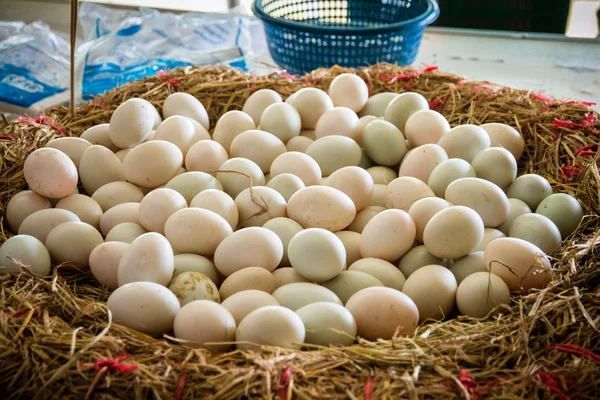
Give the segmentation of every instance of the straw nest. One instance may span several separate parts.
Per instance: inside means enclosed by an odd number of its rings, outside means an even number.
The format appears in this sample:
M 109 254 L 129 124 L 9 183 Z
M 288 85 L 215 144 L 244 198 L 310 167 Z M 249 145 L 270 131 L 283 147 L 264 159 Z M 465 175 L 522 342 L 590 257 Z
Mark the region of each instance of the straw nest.
M 600 390 L 600 357 L 593 353 L 600 347 L 600 293 L 598 289 L 600 257 L 600 178 L 596 153 L 600 126 L 591 110 L 579 102 L 560 102 L 528 91 L 496 86 L 487 82 L 468 82 L 453 74 L 382 64 L 355 71 L 368 82 L 371 92 L 412 90 L 423 94 L 452 124 L 502 122 L 512 125 L 526 137 L 527 151 L 519 162 L 520 173 L 538 173 L 550 181 L 555 191 L 572 194 L 582 202 L 586 216 L 577 231 L 552 254 L 553 280 L 547 288 L 516 297 L 495 316 L 479 320 L 464 317 L 421 325 L 412 336 L 377 342 L 364 341 L 346 348 L 314 348 L 299 352 L 267 347 L 257 351 L 234 351 L 220 355 L 187 348 L 167 338 L 155 339 L 113 323 L 105 304 L 110 292 L 96 283 L 88 270 L 66 264 L 55 267 L 51 277 L 36 277 L 25 271 L 18 276 L 0 274 L 0 392 L 3 398 L 189 398 L 279 398 L 283 399 L 344 398 L 366 399 L 462 397 L 467 398 L 596 398 Z M 286 96 L 304 86 L 326 88 L 335 75 L 351 70 L 341 68 L 323 69 L 299 78 L 278 72 L 261 78 L 225 67 L 190 67 L 127 84 L 78 108 L 73 119 L 66 108 L 51 109 L 43 120 L 17 123 L 0 122 L 0 220 L 10 197 L 26 187 L 21 168 L 27 153 L 62 134 L 77 136 L 94 124 L 108 122 L 113 109 L 130 97 L 143 97 L 160 109 L 164 99 L 172 92 L 185 91 L 199 98 L 208 110 L 213 124 L 226 110 L 241 109 L 244 100 L 257 89 L 271 88 Z M 2 220 L 0 243 L 12 234 Z M 108 361 L 124 354 L 126 359 Z

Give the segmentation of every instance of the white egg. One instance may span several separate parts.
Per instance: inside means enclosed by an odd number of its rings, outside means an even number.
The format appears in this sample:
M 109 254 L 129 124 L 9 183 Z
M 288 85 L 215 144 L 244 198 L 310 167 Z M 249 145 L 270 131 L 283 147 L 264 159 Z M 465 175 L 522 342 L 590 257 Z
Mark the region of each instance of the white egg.
M 111 116 L 109 132 L 111 142 L 120 148 L 125 149 L 136 145 L 142 143 L 154 128 L 157 112 L 153 105 L 146 100 L 139 98 L 132 98 L 120 104 Z
M 317 284 L 305 282 L 294 282 L 279 287 L 272 293 L 273 297 L 278 301 L 280 305 L 295 311 L 309 304 L 320 302 L 328 302 L 340 305 L 343 305 L 341 301 L 337 295 L 329 289 Z
M 444 116 L 437 112 L 432 110 L 422 110 L 414 113 L 407 119 L 404 133 L 412 148 L 414 148 L 426 144 L 437 144 L 438 142 L 451 128 Z
M 220 190 L 214 189 L 208 189 L 202 191 L 195 196 L 190 203 L 190 207 L 202 208 L 213 212 L 224 218 L 231 226 L 232 230 L 236 230 L 239 220 L 239 211 L 237 206 L 233 199 L 226 193 Z
M 147 230 L 164 234 L 164 226 L 168 218 L 177 211 L 187 207 L 187 203 L 182 195 L 173 189 L 165 188 L 161 188 L 152 191 L 145 196 L 141 201 L 139 209 L 139 216 L 140 224 Z
M 273 189 L 265 186 L 254 186 L 244 190 L 235 198 L 235 203 L 239 212 L 239 223 L 241 227 L 258 226 L 262 226 L 268 221 L 273 218 L 286 216 L 286 202 L 282 195 Z
M 61 209 L 43 209 L 33 213 L 23 220 L 19 227 L 18 234 L 34 236 L 43 243 L 45 243 L 48 235 L 53 229 L 63 223 L 75 221 L 79 222 L 81 220 L 75 214 L 69 211 Z
M 251 94 L 245 102 L 242 111 L 249 115 L 257 126 L 259 125 L 262 114 L 266 108 L 272 104 L 282 102 L 281 96 L 273 90 L 269 89 L 261 89 Z
M 279 306 L 267 306 L 255 310 L 250 313 L 242 320 L 237 328 L 235 339 L 237 343 L 236 345 L 238 349 L 251 349 L 261 345 L 274 346 L 293 349 L 299 349 L 304 341 L 305 337 L 305 329 L 301 318 L 294 312 L 286 308 Z
M 30 190 L 29 190 L 19 192 L 12 197 L 8 202 L 5 215 L 8 225 L 13 232 L 18 232 L 21 224 L 26 218 L 35 212 L 38 211 L 51 208 L 50 202 L 44 197 Z
M 337 345 L 345 346 L 350 345 L 354 342 L 357 332 L 357 326 L 353 316 L 347 309 L 337 304 L 325 302 L 320 302 L 307 305 L 297 310 L 296 313 L 302 320 L 304 324 L 306 333 L 305 342 L 322 346 Z
M 173 323 L 176 316 L 180 309 L 180 305 L 178 300 L 174 294 L 165 287 L 153 282 L 147 282 L 134 282 L 120 287 L 111 294 L 107 302 L 107 305 L 112 314 L 113 322 L 153 336 L 157 336 L 169 332 L 173 329 Z
M 165 286 L 170 282 L 173 274 L 174 266 L 174 258 L 173 251 L 171 246 L 165 237 L 157 233 L 151 232 L 142 235 L 133 241 L 124 252 L 119 264 L 118 273 L 118 283 L 120 287 L 129 283 L 144 281 L 153 282 Z
M 67 222 L 59 225 L 50 232 L 46 238 L 45 245 L 49 252 L 54 263 L 58 264 L 66 262 L 72 262 L 84 266 L 89 266 L 89 257 L 94 248 L 104 241 L 99 232 L 92 226 L 86 223 L 73 221 L 75 222 Z
M 405 139 L 401 131 L 391 123 L 383 120 L 376 120 L 367 125 L 363 133 L 363 141 L 364 147 L 369 157 L 378 164 L 382 166 L 393 166 L 399 163 L 405 155 L 407 148 Z
M 214 259 L 215 266 L 221 274 L 228 276 L 239 270 L 248 267 L 262 267 L 272 272 L 279 264 L 283 256 L 283 246 L 282 242 L 276 234 L 270 230 L 262 227 L 250 227 L 241 229 L 228 236 L 220 243 L 215 252 Z
M 481 217 L 486 227 L 495 227 L 499 225 L 508 217 L 509 209 L 509 201 L 504 191 L 496 185 L 488 181 L 477 178 L 463 178 L 455 181 L 448 185 L 445 194 L 445 199 L 451 203 L 458 206 L 466 206 L 476 211 Z
M 289 173 L 283 173 L 273 177 L 267 182 L 266 186 L 271 188 L 275 190 L 281 194 L 287 202 L 294 193 L 305 187 L 304 182 L 297 176 L 293 174 Z
M 286 103 L 291 104 L 297 110 L 300 115 L 303 129 L 315 129 L 317 122 L 324 113 L 334 108 L 333 100 L 322 90 L 315 88 L 302 88 L 286 99 Z
M 457 158 L 452 158 L 438 164 L 431 172 L 427 182 L 428 186 L 432 189 L 436 196 L 440 197 L 444 197 L 446 189 L 452 182 L 459 179 L 469 177 L 476 177 L 476 174 L 473 168 L 467 161 Z
M 213 140 L 221 144 L 226 151 L 230 154 L 230 147 L 232 142 L 235 137 L 243 132 L 256 129 L 254 122 L 249 115 L 241 111 L 234 110 L 226 113 L 218 120 L 213 133 Z
M 48 147 L 56 149 L 66 154 L 74 163 L 76 167 L 78 167 L 81 156 L 86 149 L 92 145 L 90 142 L 84 139 L 75 137 L 63 137 L 55 139 L 49 141 L 44 147 Z
M 141 226 L 135 223 L 129 222 L 125 222 L 119 224 L 115 226 L 110 230 L 106 236 L 105 241 L 108 242 L 121 242 L 129 244 L 130 243 L 140 236 L 146 233 L 146 230 Z
M 480 126 L 488 133 L 490 140 L 490 145 L 493 147 L 500 147 L 504 148 L 512 153 L 516 160 L 519 160 L 524 151 L 525 143 L 524 139 L 520 133 L 514 128 L 508 125 L 500 123 L 487 123 Z
M 505 220 L 499 225 L 495 228 L 502 232 L 507 236 L 513 223 L 516 218 L 524 214 L 530 213 L 533 211 L 524 202 L 518 199 L 508 198 L 509 209 L 508 214 Z
M 202 140 L 191 145 L 185 157 L 185 166 L 188 171 L 197 171 L 209 173 L 215 177 L 217 169 L 228 159 L 228 154 L 224 147 L 215 141 L 209 140 Z
M 327 230 L 319 228 L 309 228 L 301 231 L 295 234 L 291 239 L 288 245 L 288 255 L 290 263 L 295 270 L 302 276 L 310 280 L 321 281 L 332 279 L 342 271 L 346 262 L 346 253 L 343 242 L 334 234 Z
M 181 115 L 192 119 L 198 122 L 207 130 L 209 129 L 209 119 L 205 108 L 198 99 L 187 93 L 177 92 L 169 95 L 165 100 L 163 104 L 163 110 L 162 110 L 164 118 L 167 118 L 176 115 Z
M 33 273 L 41 275 L 48 275 L 50 271 L 51 261 L 50 256 L 43 243 L 35 237 L 27 235 L 16 235 L 7 239 L 0 247 L 0 271 L 4 272 L 19 273 L 20 269 L 13 259 L 20 262 Z
M 369 90 L 364 80 L 355 74 L 345 73 L 339 75 L 334 78 L 329 87 L 329 94 L 335 106 L 341 106 L 350 108 L 352 111 L 357 112 L 361 111 L 367 103 L 369 96 Z
M 216 351 L 225 351 L 230 347 L 235 337 L 236 327 L 236 323 L 230 312 L 221 305 L 207 300 L 197 300 L 186 304 L 176 315 L 173 326 L 174 333 L 176 338 L 185 340 L 184 344 L 191 347 L 204 347 Z
M 140 225 L 139 216 L 140 203 L 129 202 L 131 203 L 123 203 L 113 207 L 103 214 L 99 222 L 100 231 L 103 235 L 107 235 L 116 225 L 126 222 L 131 222 Z
M 359 119 L 355 112 L 345 107 L 335 107 L 322 115 L 316 124 L 315 131 L 315 140 L 326 136 L 335 135 L 345 136 L 359 142 L 361 137 L 361 131 L 359 125 Z
M 445 150 L 449 158 L 459 158 L 471 163 L 477 154 L 490 147 L 490 139 L 486 131 L 480 127 L 475 125 L 466 124 L 454 127 L 440 138 L 437 144 Z
M 92 127 L 88 129 L 81 134 L 80 138 L 84 139 L 88 141 L 94 145 L 100 145 L 105 147 L 114 152 L 119 150 L 119 148 L 113 144 L 110 138 L 109 129 L 109 124 L 108 123 L 104 124 L 100 124 Z
M 423 96 L 414 92 L 407 92 L 399 95 L 390 102 L 384 112 L 384 119 L 389 122 L 395 125 L 400 131 L 404 133 L 407 120 L 415 113 L 422 110 L 429 110 L 429 104 Z
M 183 208 L 170 215 L 166 221 L 164 227 L 165 236 L 173 247 L 177 250 L 184 253 L 196 253 L 207 257 L 213 255 L 218 245 L 226 238 L 231 235 L 233 231 L 230 225 L 224 218 L 213 212 L 205 209 L 197 208 Z
M 125 181 L 126 177 L 124 165 L 112 151 L 105 147 L 98 145 L 94 145 L 87 148 L 82 155 L 79 164 L 79 175 L 82 185 L 89 196 L 93 195 L 96 190 L 105 185 L 111 182 L 120 181 Z
M 302 123 L 300 115 L 296 109 L 291 105 L 287 103 L 274 103 L 265 109 L 261 117 L 260 124 L 261 129 L 274 135 L 280 139 L 284 143 L 293 137 L 298 136 L 302 128 Z
M 478 178 L 487 180 L 495 184 L 505 191 L 512 183 L 517 175 L 517 163 L 515 158 L 508 150 L 498 147 L 491 147 L 481 151 L 480 153 L 476 155 L 471 164 Z
M 280 174 L 289 173 L 294 175 L 301 179 L 305 186 L 317 185 L 321 183 L 322 173 L 318 163 L 311 157 L 303 153 L 297 152 L 288 152 L 282 154 L 273 161 L 270 170 L 270 174 L 272 179 Z
M 537 246 L 546 254 L 550 254 L 562 244 L 561 234 L 559 229 L 552 220 L 541 214 L 535 213 L 526 213 L 516 217 L 511 224 L 509 232 L 509 236 L 527 241 Z
M 359 117 L 369 116 L 373 116 L 378 118 L 384 116 L 385 110 L 391 101 L 400 94 L 393 92 L 384 92 L 370 96 L 365 106 L 359 113 Z
M 116 289 L 118 286 L 118 270 L 119 264 L 125 251 L 129 245 L 128 243 L 113 241 L 115 242 L 106 242 L 96 246 L 90 254 L 89 261 L 90 270 L 99 283 L 106 286 L 111 289 Z
M 192 122 L 193 120 L 187 117 L 175 115 L 167 118 L 158 126 L 153 137 L 153 140 L 163 140 L 175 144 L 181 151 L 185 159 L 185 157 L 189 148 L 195 141 L 196 129 Z
M 91 198 L 99 204 L 104 213 L 114 206 L 124 203 L 134 202 L 139 203 L 144 198 L 144 194 L 140 188 L 128 182 L 120 181 L 114 181 L 106 184 L 97 189 L 93 194 Z
M 332 174 L 339 169 L 350 166 L 356 166 L 360 162 L 361 154 L 361 150 L 358 144 L 353 140 L 347 137 L 338 135 L 332 135 L 320 138 L 313 142 L 306 150 L 306 154 L 313 158 L 318 163 L 323 175 L 328 176 Z
M 213 176 L 207 173 L 198 171 L 194 171 L 192 172 L 185 172 L 174 177 L 166 183 L 165 188 L 171 189 L 177 192 L 184 198 L 186 204 L 190 204 L 194 197 L 203 191 L 211 189 L 223 190 L 223 187 L 219 181 Z M 178 202 L 180 204 L 180 198 Z
M 252 186 L 263 186 L 265 183 L 265 177 L 260 167 L 252 161 L 244 158 L 232 158 L 223 163 L 219 169 L 216 177 L 221 184 L 224 191 L 233 198 L 234 198 L 244 190 Z M 288 152 L 281 155 L 289 154 Z
M 78 177 L 77 169 L 74 163 L 66 154 L 59 150 L 47 147 L 35 150 L 26 158 L 23 167 L 23 175 L 26 181 L 33 191 L 47 198 L 62 198 L 68 196 L 76 189 Z
M 264 173 L 268 173 L 272 163 L 277 157 L 287 151 L 286 145 L 276 136 L 267 132 L 259 130 L 249 130 L 238 135 L 231 143 L 230 152 L 232 157 L 239 157 L 249 159 L 258 165 Z

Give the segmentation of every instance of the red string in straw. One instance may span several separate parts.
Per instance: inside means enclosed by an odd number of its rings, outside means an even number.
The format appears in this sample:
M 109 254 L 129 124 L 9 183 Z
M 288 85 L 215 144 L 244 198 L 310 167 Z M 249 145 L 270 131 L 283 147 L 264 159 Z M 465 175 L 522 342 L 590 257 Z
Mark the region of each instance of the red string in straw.
M 371 376 L 369 376 L 365 382 L 364 391 L 364 400 L 370 400 L 372 399 L 373 387 L 373 381 Z
M 293 81 L 298 77 L 295 75 L 289 74 L 288 72 L 284 72 L 284 73 L 280 75 L 285 79 L 292 81 Z
M 572 121 L 568 120 L 562 120 L 554 117 L 553 122 L 553 128 L 556 129 L 566 128 L 571 129 L 575 129 L 581 126 L 578 124 Z
M 597 152 L 595 151 L 582 151 L 578 154 L 581 156 L 596 156 Z
M 159 79 L 164 82 L 173 85 L 179 84 L 181 80 L 177 78 L 171 78 L 167 76 L 167 72 L 166 71 L 161 69 L 162 70 L 158 70 L 156 74 Z
M 472 94 L 473 92 L 477 92 L 485 90 L 491 90 L 492 92 L 496 92 L 502 89 L 492 85 L 486 84 L 482 84 L 484 85 L 479 85 L 475 87 L 471 90 Z
M 128 373 L 138 368 L 138 364 L 121 364 L 121 361 L 128 356 L 124 354 L 114 358 L 106 358 L 98 360 L 94 365 L 95 369 L 98 373 L 96 377 L 90 386 L 85 396 L 84 395 L 84 400 L 90 400 L 94 391 L 100 380 L 106 373 L 114 371 L 119 371 L 123 373 Z
M 407 75 L 405 74 L 400 74 L 395 76 L 389 77 L 380 77 L 382 81 L 383 80 L 387 81 L 387 84 L 390 85 L 396 82 L 397 81 L 409 81 L 414 78 L 417 78 L 420 74 L 417 70 L 412 73 Z
M 561 104 L 559 105 L 574 104 L 581 104 L 587 106 L 593 106 L 597 104 L 596 102 L 592 101 L 573 100 L 567 100 L 569 101 L 564 101 L 558 104 Z
M 29 310 L 18 310 L 20 311 L 8 312 L 4 312 L 0 314 L 0 316 L 5 317 L 13 318 L 17 318 L 21 316 L 26 315 Z
M 0 140 L 5 140 L 16 141 L 17 139 L 16 137 L 7 135 L 0 135 Z
M 251 93 L 252 93 L 256 92 L 257 88 L 256 81 L 256 76 L 252 75 L 250 78 L 251 83 L 250 88 L 251 86 Z
M 439 67 L 436 65 L 425 65 L 425 68 L 421 71 L 424 72 L 430 72 L 434 71 L 439 70 Z
M 564 166 L 559 170 L 559 174 L 561 178 L 567 180 L 567 179 L 579 176 L 582 174 L 582 170 L 579 168 L 577 164 L 575 164 L 571 166 Z
M 598 118 L 596 113 L 591 112 L 593 113 L 589 113 L 585 114 L 585 118 L 582 120 L 581 125 L 583 127 L 593 127 L 593 126 L 596 122 Z
M 572 121 L 568 120 L 561 120 L 557 118 L 553 118 L 553 129 L 576 129 L 580 128 L 584 129 L 588 128 L 593 133 L 597 132 L 594 126 L 597 120 L 597 115 L 594 113 L 586 113 L 581 123 L 576 123 Z
M 458 381 L 465 391 L 469 393 L 470 397 L 474 400 L 478 400 L 480 396 L 486 395 L 488 392 L 490 387 L 496 386 L 503 383 L 505 381 L 509 378 L 497 378 L 489 379 L 483 383 L 475 381 L 471 376 L 470 371 L 466 370 L 461 370 Z M 442 381 L 441 384 L 446 387 L 451 388 L 455 385 L 453 382 L 446 381 Z
M 280 400 L 285 400 L 287 397 L 287 388 L 292 376 L 292 371 L 291 367 L 287 366 L 283 368 L 282 375 L 280 379 L 279 390 L 278 388 L 279 396 Z
M 541 370 L 537 372 L 540 379 L 546 386 L 548 390 L 552 392 L 561 400 L 571 400 L 570 396 L 563 391 L 560 384 L 559 379 L 553 374 L 545 372 Z
M 461 370 L 459 378 L 459 381 L 467 391 L 470 395 L 473 400 L 478 400 L 479 396 L 487 394 L 488 389 L 485 385 L 481 385 L 473 379 L 471 378 L 470 371 L 466 370 Z M 497 383 L 488 381 L 487 384 L 490 385 L 501 383 L 501 379 L 496 379 Z
M 579 153 L 578 152 L 592 149 L 600 145 L 600 143 L 592 143 L 578 149 L 575 154 Z
M 18 122 L 28 123 L 30 124 L 34 124 L 34 123 L 47 126 L 59 132 L 62 136 L 66 137 L 68 136 L 61 128 L 56 125 L 55 125 L 53 120 L 42 115 L 35 119 L 27 117 L 20 117 L 18 118 Z
M 110 107 L 104 105 L 98 104 L 91 102 L 90 101 L 89 105 L 94 108 L 99 108 L 105 111 L 110 111 Z
M 596 105 L 596 102 L 590 101 L 575 100 L 571 100 L 559 102 L 557 102 L 552 98 L 541 93 L 531 92 L 531 97 L 536 99 L 549 105 L 558 105 L 556 106 L 571 104 L 581 104 L 587 106 L 591 106 Z
M 582 147 L 575 151 L 574 155 L 575 157 L 580 156 L 596 156 L 598 148 L 600 144 L 600 143 L 593 143 Z
M 180 400 L 183 398 L 183 394 L 187 375 L 187 371 L 188 370 L 184 371 L 177 383 L 177 386 L 175 396 L 175 400 Z
M 532 92 L 530 93 L 532 97 L 549 105 L 553 104 L 554 100 L 550 97 L 540 93 Z
M 416 70 L 409 74 L 401 74 L 393 76 L 380 76 L 378 79 L 385 82 L 390 85 L 398 81 L 404 81 L 409 82 L 413 79 L 418 78 L 422 74 L 426 72 L 430 72 L 435 71 L 439 69 L 439 67 L 435 65 L 427 65 L 421 70 Z M 406 91 L 410 91 L 410 85 L 407 83 L 407 87 Z
M 429 101 L 429 107 L 432 111 L 433 110 L 439 107 L 443 106 L 444 102 L 443 100 L 438 99 L 436 100 Z
M 138 368 L 138 364 L 121 364 L 121 361 L 128 356 L 124 354 L 114 358 L 107 358 L 98 360 L 94 365 L 96 371 L 100 371 L 102 368 L 106 367 L 110 371 L 118 371 L 124 373 L 128 373 Z
M 597 364 L 600 364 L 600 356 L 592 351 L 580 346 L 572 344 L 568 344 L 554 344 L 547 347 L 551 350 L 558 350 L 574 354 L 592 361 Z

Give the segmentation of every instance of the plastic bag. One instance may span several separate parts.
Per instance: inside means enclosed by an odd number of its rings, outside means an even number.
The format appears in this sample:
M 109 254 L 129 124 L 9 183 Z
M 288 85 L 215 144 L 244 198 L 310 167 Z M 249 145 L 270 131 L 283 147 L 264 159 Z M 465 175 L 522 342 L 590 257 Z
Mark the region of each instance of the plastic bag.
M 2 22 L 0 26 L 0 109 L 10 112 L 19 113 L 26 110 L 33 114 L 37 114 L 44 108 L 66 101 L 68 97 L 67 89 L 69 84 L 69 44 L 59 36 L 53 33 L 45 23 L 37 22 L 27 25 L 23 23 L 8 23 Z
M 110 8 L 92 3 L 82 3 L 79 12 L 79 40 L 76 55 L 76 100 L 85 100 L 133 80 L 155 75 L 158 71 L 191 65 L 215 65 L 224 64 L 248 70 L 248 64 L 254 62 L 254 54 L 266 52 L 266 42 L 261 22 L 236 10 L 227 14 L 211 14 L 193 13 L 176 14 L 150 9 L 128 10 Z M 69 72 L 69 45 L 65 40 L 51 31 L 46 24 L 38 22 L 28 25 L 21 23 L 0 23 L 0 110 L 37 115 L 42 109 L 68 102 Z
M 82 98 L 88 99 L 107 90 L 133 80 L 155 74 L 159 71 L 190 65 L 227 64 L 246 69 L 245 58 L 253 53 L 250 25 L 256 23 L 255 19 L 233 13 L 227 14 L 206 14 L 190 13 L 178 15 L 143 8 L 136 14 L 129 12 L 125 16 L 123 11 L 115 11 L 121 14 L 115 17 L 108 8 L 89 3 L 83 3 L 81 12 L 80 25 L 90 27 L 82 33 L 90 40 L 78 49 L 79 60 L 84 60 L 82 83 Z

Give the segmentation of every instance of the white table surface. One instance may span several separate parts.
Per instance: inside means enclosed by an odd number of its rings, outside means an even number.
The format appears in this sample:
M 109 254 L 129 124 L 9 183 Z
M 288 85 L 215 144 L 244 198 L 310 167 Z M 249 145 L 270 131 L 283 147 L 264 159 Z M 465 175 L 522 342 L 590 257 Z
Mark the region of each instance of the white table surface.
M 440 69 L 462 75 L 473 80 L 486 80 L 499 84 L 522 89 L 536 90 L 555 97 L 600 102 L 600 40 L 571 40 L 543 38 L 524 38 L 519 34 L 498 36 L 491 33 L 485 35 L 480 32 L 461 31 L 437 28 L 426 31 L 415 63 L 438 64 Z M 600 110 L 596 104 L 596 110 Z

